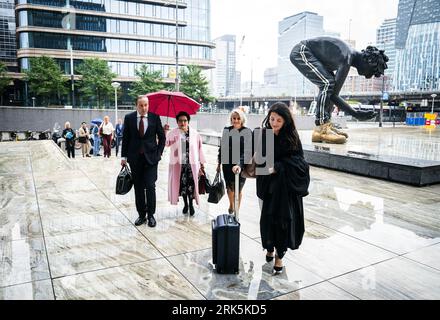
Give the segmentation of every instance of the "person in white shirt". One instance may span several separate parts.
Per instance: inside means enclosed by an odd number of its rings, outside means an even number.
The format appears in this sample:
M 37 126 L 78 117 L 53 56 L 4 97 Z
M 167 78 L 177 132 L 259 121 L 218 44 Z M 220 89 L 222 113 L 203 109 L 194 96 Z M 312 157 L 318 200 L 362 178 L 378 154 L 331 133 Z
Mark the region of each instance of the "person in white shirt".
M 112 124 L 109 120 L 109 116 L 105 116 L 104 119 L 103 123 L 101 124 L 100 129 L 101 136 L 103 140 L 104 153 L 104 157 L 106 156 L 109 158 L 111 155 L 111 142 L 113 139 L 114 132 L 114 128 Z

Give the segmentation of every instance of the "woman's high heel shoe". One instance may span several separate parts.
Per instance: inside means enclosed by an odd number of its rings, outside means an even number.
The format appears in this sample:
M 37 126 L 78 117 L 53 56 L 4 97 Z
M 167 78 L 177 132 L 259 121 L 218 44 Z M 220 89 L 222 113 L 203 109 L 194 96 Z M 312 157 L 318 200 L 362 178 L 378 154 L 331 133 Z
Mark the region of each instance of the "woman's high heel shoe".
M 274 265 L 274 270 L 275 274 L 279 274 L 282 273 L 284 266 L 278 266 Z M 281 260 L 278 256 L 277 254 L 276 257 L 276 258 L 280 260 Z
M 267 255 L 269 254 L 273 254 L 273 252 L 267 252 L 266 255 L 266 262 L 272 262 L 274 258 L 274 256 Z
M 278 274 L 282 273 L 284 266 L 279 267 L 275 266 L 274 265 L 274 270 L 276 274 Z

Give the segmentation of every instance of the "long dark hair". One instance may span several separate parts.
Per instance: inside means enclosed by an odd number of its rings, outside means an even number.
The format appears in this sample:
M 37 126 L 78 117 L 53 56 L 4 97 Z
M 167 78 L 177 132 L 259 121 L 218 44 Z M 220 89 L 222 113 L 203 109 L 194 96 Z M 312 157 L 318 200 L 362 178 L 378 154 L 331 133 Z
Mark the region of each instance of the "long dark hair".
M 277 102 L 271 106 L 268 112 L 268 114 L 263 121 L 263 127 L 268 129 L 272 129 L 270 123 L 270 119 L 271 113 L 275 112 L 284 119 L 284 124 L 279 133 L 281 140 L 282 145 L 289 151 L 297 151 L 300 147 L 300 140 L 299 135 L 296 129 L 295 123 L 291 112 L 285 103 L 281 102 Z

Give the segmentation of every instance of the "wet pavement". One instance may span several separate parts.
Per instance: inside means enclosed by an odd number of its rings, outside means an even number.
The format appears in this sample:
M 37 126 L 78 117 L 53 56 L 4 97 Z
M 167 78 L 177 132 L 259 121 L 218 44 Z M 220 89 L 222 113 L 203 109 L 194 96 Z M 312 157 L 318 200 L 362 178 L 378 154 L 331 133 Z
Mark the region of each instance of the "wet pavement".
M 193 217 L 181 214 L 183 203 L 173 207 L 167 200 L 168 150 L 159 166 L 157 189 L 157 227 L 135 226 L 136 212 L 133 190 L 125 196 L 115 195 L 115 181 L 120 168 L 118 157 L 77 158 L 70 160 L 52 141 L 0 142 L 0 299 L 284 299 L 440 299 L 440 184 L 420 188 L 312 167 L 310 193 L 304 200 L 306 225 L 306 233 L 299 250 L 288 251 L 284 260 L 285 272 L 274 276 L 272 263 L 266 263 L 260 242 L 259 225 L 259 207 L 255 192 L 255 180 L 247 179 L 240 215 L 241 228 L 240 271 L 239 275 L 220 275 L 215 272 L 211 257 L 211 218 L 227 212 L 228 202 L 226 195 L 218 205 L 208 203 L 206 195 L 201 196 L 201 203 Z M 398 145 L 399 155 L 440 161 L 439 152 L 424 151 L 428 142 L 438 148 L 438 133 L 432 134 L 408 130 L 392 138 L 386 128 L 374 136 L 368 128 L 347 131 L 352 135 L 364 136 L 366 140 L 358 148 L 363 151 L 370 140 L 380 141 L 381 149 L 390 151 L 389 144 Z M 217 152 L 214 146 L 203 145 L 208 160 L 207 171 L 213 178 Z M 304 140 L 309 133 L 301 132 Z

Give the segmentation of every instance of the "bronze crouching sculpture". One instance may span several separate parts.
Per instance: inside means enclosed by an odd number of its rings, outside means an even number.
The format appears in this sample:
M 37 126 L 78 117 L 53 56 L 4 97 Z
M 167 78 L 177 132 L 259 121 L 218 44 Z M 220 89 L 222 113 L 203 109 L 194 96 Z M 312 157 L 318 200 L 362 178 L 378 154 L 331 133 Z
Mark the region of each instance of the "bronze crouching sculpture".
M 315 123 L 316 127 L 312 136 L 312 142 L 324 142 L 341 144 L 345 143 L 349 135 L 335 128 L 331 121 L 331 116 L 335 104 L 341 110 L 354 117 L 359 120 L 368 120 L 375 117 L 376 113 L 372 111 L 358 111 L 354 109 L 338 95 L 339 94 L 349 72 L 351 67 L 355 67 L 360 75 L 370 78 L 373 76 L 380 77 L 387 68 L 388 57 L 385 55 L 383 50 L 378 50 L 376 47 L 370 46 L 360 52 L 350 48 L 348 44 L 339 39 L 330 37 L 317 37 L 302 41 L 293 47 L 290 55 L 290 59 L 292 63 L 306 78 L 319 87 L 319 95 L 317 101 L 317 107 Z

